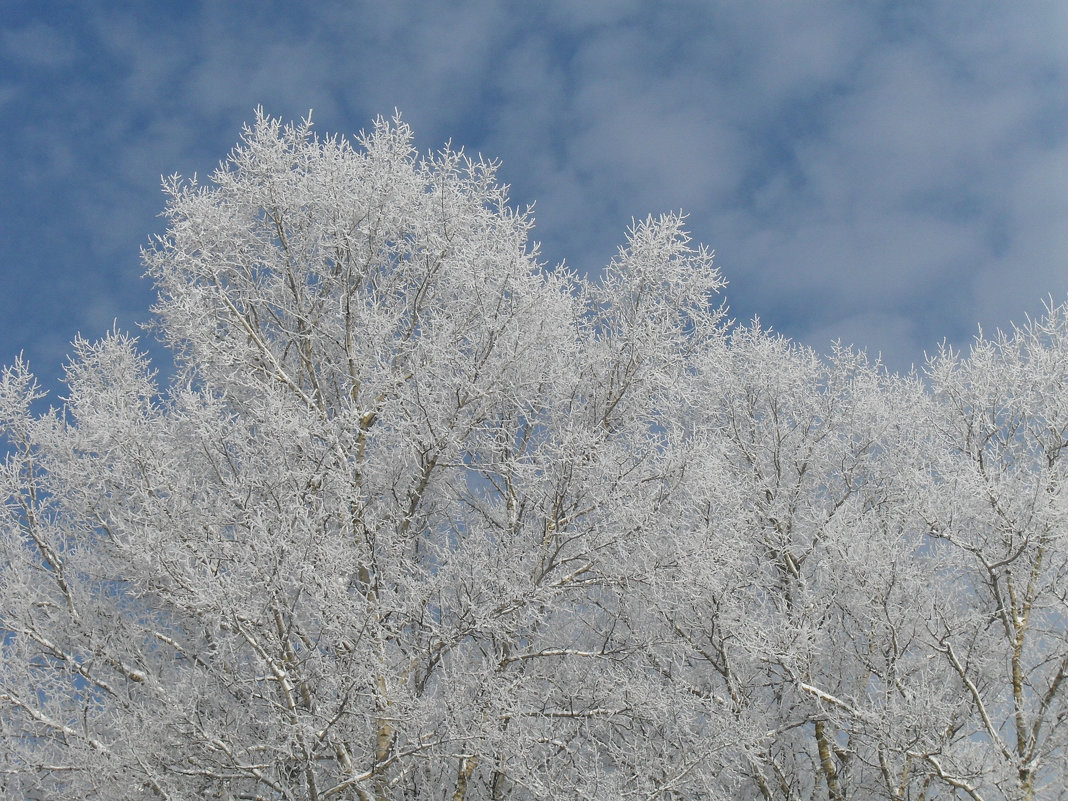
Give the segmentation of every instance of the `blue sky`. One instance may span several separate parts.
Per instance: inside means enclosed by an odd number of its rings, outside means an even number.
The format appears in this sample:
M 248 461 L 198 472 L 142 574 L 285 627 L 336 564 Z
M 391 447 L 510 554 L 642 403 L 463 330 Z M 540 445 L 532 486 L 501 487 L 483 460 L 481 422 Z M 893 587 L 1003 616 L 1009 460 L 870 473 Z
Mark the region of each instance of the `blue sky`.
M 906 369 L 944 338 L 965 346 L 981 324 L 987 331 L 1041 312 L 1043 297 L 1065 300 L 1068 282 L 1068 3 L 892 0 L 693 2 L 607 0 L 522 2 L 73 2 L 0 0 L 0 365 L 23 350 L 44 382 L 53 386 L 74 335 L 101 336 L 113 323 L 130 330 L 147 318 L 154 292 L 142 275 L 138 249 L 161 227 L 161 174 L 208 174 L 231 149 L 256 106 L 290 121 L 313 112 L 318 131 L 354 133 L 397 107 L 412 126 L 423 151 L 451 142 L 500 161 L 516 205 L 535 203 L 536 233 L 545 261 L 595 273 L 612 257 L 633 217 L 683 209 L 695 239 L 715 249 L 732 311 L 825 351 L 835 337 L 881 353 L 893 369 Z

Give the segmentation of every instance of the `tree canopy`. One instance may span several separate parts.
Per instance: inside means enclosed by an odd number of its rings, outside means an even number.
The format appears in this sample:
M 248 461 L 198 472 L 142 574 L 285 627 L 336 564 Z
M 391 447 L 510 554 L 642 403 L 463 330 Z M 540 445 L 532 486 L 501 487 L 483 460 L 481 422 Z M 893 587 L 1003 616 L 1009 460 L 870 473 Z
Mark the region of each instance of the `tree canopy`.
M 143 252 L 158 293 L 153 330 L 175 355 L 174 374 L 162 388 L 136 340 L 120 332 L 74 344 L 61 405 L 36 413 L 41 394 L 27 365 L 18 360 L 0 376 L 0 429 L 7 447 L 0 478 L 0 787 L 7 798 L 164 799 L 517 799 L 963 799 L 997 801 L 1068 798 L 1068 307 L 1050 305 L 1041 320 L 975 343 L 968 355 L 943 348 L 921 375 L 897 376 L 849 347 L 822 356 L 760 327 L 733 324 L 715 296 L 724 284 L 708 250 L 691 243 L 679 214 L 638 221 L 604 274 L 589 279 L 538 263 L 528 214 L 512 208 L 491 164 L 449 149 L 420 157 L 402 120 L 380 120 L 354 143 L 260 115 L 209 182 L 166 181 L 168 230 Z

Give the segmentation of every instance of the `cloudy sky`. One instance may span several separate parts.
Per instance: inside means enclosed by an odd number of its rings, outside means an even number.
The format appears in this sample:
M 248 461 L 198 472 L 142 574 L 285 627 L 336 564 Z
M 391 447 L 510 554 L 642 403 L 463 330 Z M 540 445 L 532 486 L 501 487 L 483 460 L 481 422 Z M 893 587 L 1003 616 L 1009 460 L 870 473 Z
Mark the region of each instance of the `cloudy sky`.
M 899 0 L 640 2 L 617 0 L 314 2 L 80 2 L 0 0 L 0 365 L 23 350 L 46 383 L 54 383 L 74 334 L 98 337 L 113 325 L 129 330 L 147 318 L 154 292 L 142 277 L 138 250 L 161 225 L 160 175 L 209 173 L 228 152 L 256 106 L 291 121 L 313 111 L 318 131 L 354 133 L 397 108 L 414 128 L 421 150 L 435 149 L 446 141 L 499 160 L 517 206 L 533 203 L 544 260 L 594 274 L 612 257 L 633 217 L 682 209 L 695 239 L 715 249 L 731 310 L 824 351 L 835 337 L 881 353 L 893 369 L 906 369 L 944 339 L 966 345 L 981 323 L 987 331 L 1041 312 L 1044 297 L 1064 301 L 1068 287 L 1068 3 Z

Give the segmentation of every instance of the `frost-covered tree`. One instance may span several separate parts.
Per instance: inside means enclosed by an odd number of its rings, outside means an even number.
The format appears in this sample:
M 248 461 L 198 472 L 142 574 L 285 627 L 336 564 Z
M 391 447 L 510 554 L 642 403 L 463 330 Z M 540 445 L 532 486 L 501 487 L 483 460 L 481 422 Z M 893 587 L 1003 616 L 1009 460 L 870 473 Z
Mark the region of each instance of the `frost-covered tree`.
M 927 527 L 948 556 L 936 614 L 926 623 L 933 650 L 962 687 L 963 707 L 954 725 L 952 746 L 937 754 L 924 754 L 937 773 L 971 798 L 1064 798 L 1068 791 L 1068 485 L 1068 306 L 1050 307 L 1043 318 L 989 340 L 980 336 L 966 359 L 946 347 L 929 366 L 935 397 L 925 486 L 917 492 Z
M 434 799 L 1063 799 L 1066 749 L 1066 392 L 1068 329 L 1063 308 L 1010 337 L 979 342 L 967 360 L 947 351 L 930 365 L 930 382 L 894 376 L 847 348 L 822 357 L 755 326 L 733 327 L 713 297 L 723 283 L 706 249 L 691 245 L 677 214 L 635 223 L 617 257 L 595 281 L 541 266 L 528 240 L 530 217 L 510 207 L 491 165 L 450 150 L 419 158 L 404 122 L 380 121 L 354 144 L 260 116 L 207 185 L 168 180 L 167 230 L 143 255 L 159 293 L 153 329 L 174 354 L 174 376 L 161 387 L 136 341 L 121 333 L 75 343 L 62 404 L 45 414 L 29 367 L 18 361 L 0 377 L 0 426 L 6 449 L 0 480 L 0 786 L 9 798 Z

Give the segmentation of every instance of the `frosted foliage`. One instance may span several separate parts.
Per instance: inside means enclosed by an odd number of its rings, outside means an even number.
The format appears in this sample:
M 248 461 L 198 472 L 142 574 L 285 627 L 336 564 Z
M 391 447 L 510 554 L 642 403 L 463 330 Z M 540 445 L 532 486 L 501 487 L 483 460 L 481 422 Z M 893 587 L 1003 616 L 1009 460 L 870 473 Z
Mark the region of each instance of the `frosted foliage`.
M 512 208 L 491 164 L 449 149 L 420 157 L 402 120 L 382 120 L 353 143 L 260 115 L 209 182 L 166 180 L 168 231 L 143 252 L 159 294 L 152 329 L 175 353 L 174 376 L 162 387 L 135 340 L 120 332 L 75 342 L 62 403 L 46 413 L 29 367 L 20 360 L 0 375 L 0 548 L 0 794 L 8 798 L 349 800 L 720 799 L 956 799 L 1022 801 L 1068 798 L 1068 544 L 1067 540 L 1068 323 L 1062 306 L 1020 329 L 932 359 L 926 377 L 894 375 L 848 348 L 822 356 L 761 328 L 730 323 L 715 295 L 724 284 L 707 250 L 691 243 L 679 214 L 637 221 L 601 278 L 588 280 L 538 263 L 528 214 Z

